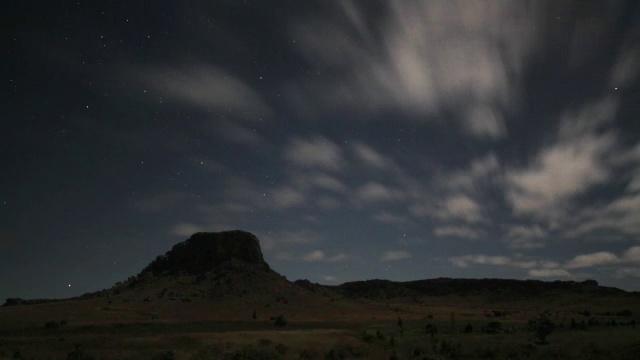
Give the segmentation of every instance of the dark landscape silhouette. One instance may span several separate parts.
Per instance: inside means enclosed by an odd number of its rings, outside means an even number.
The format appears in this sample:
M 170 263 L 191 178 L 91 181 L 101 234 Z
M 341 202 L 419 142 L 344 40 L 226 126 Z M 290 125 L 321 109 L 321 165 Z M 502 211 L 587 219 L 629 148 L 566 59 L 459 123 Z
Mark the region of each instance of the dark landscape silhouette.
M 237 230 L 217 233 L 197 233 L 156 258 L 139 273 L 106 289 L 67 299 L 8 299 L 0 310 L 0 321 L 3 325 L 0 356 L 20 356 L 38 358 L 49 353 L 70 358 L 98 358 L 102 357 L 211 359 L 314 358 L 500 358 L 516 354 L 521 358 L 543 358 L 547 356 L 578 359 L 585 351 L 595 358 L 613 350 L 623 358 L 639 351 L 636 326 L 640 312 L 640 293 L 602 286 L 592 279 L 580 282 L 497 279 L 463 279 L 443 278 L 398 282 L 377 279 L 350 282 L 333 286 L 323 285 L 304 280 L 290 281 L 270 268 L 264 260 L 258 238 L 251 233 Z M 115 343 L 119 337 L 137 337 L 145 344 L 135 349 L 122 345 L 104 348 L 88 340 L 106 332 L 112 334 Z M 604 343 L 583 349 L 574 344 L 571 351 L 564 347 L 578 339 L 585 346 L 592 337 L 609 337 L 612 332 L 617 333 L 615 342 L 625 342 L 624 347 L 611 349 Z M 169 342 L 173 348 L 160 351 L 152 345 L 157 337 L 171 337 L 178 334 L 189 344 Z M 219 341 L 227 338 L 228 347 L 196 339 L 203 334 L 209 334 Z M 26 338 L 37 335 L 45 347 L 26 342 Z M 56 336 L 62 344 L 47 348 Z M 322 339 L 317 344 L 309 338 Z M 335 344 L 325 348 L 327 342 Z

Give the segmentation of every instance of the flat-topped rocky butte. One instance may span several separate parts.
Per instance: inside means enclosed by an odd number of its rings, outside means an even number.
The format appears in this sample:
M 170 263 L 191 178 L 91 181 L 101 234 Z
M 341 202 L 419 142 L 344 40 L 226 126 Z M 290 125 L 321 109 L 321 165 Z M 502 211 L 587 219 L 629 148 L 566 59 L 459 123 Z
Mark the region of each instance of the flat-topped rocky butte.
M 158 257 L 145 268 L 142 273 L 151 273 L 155 275 L 173 275 L 182 273 L 192 275 L 202 274 L 212 270 L 227 261 L 234 259 L 269 269 L 268 265 L 264 260 L 258 239 L 254 234 L 239 230 L 220 232 L 201 232 L 193 234 L 188 240 L 174 245 L 170 251 Z

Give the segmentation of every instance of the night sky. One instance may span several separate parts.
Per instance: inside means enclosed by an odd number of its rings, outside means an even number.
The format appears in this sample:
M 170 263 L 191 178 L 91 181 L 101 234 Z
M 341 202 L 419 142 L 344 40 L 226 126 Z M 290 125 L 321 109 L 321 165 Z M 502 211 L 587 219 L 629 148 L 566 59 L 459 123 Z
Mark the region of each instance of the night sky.
M 195 232 L 240 229 L 256 233 L 268 264 L 291 280 L 303 278 L 326 284 L 377 278 L 404 280 L 445 277 L 575 280 L 594 279 L 605 285 L 640 291 L 640 4 L 636 1 L 503 1 L 219 1 L 48 1 L 14 2 L 2 11 L 2 67 L 0 153 L 0 297 L 66 297 L 106 288 L 138 272 L 149 262 Z

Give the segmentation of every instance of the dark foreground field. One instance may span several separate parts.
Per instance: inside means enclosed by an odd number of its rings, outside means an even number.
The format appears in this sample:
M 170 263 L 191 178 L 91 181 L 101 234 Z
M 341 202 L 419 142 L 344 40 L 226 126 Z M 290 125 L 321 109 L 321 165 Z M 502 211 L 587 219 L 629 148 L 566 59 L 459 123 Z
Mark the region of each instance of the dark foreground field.
M 353 358 L 374 359 L 640 359 L 640 329 L 636 325 L 638 319 L 631 303 L 608 303 L 587 300 L 559 303 L 551 299 L 545 301 L 492 303 L 478 297 L 441 297 L 386 300 L 357 300 L 308 295 L 257 301 L 219 302 L 214 305 L 206 301 L 163 303 L 116 298 L 87 300 L 0 308 L 0 359 L 349 359 Z M 540 313 L 554 326 L 543 341 L 540 336 L 542 330 L 529 320 L 540 319 Z M 206 320 L 199 321 L 192 316 L 199 311 Z

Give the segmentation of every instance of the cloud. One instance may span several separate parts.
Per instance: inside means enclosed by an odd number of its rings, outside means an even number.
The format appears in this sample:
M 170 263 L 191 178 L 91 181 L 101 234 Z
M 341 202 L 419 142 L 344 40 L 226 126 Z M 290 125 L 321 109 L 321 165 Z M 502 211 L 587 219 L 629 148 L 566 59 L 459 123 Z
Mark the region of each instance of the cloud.
M 455 195 L 446 199 L 437 211 L 436 215 L 438 218 L 447 220 L 454 219 L 461 219 L 471 223 L 475 223 L 483 220 L 481 213 L 480 206 L 472 199 L 465 195 Z
M 592 267 L 606 265 L 629 264 L 633 264 L 640 263 L 640 246 L 635 246 L 628 249 L 620 256 L 618 256 L 613 253 L 605 251 L 575 256 L 574 258 L 566 263 L 565 267 L 570 269 Z
M 469 132 L 478 137 L 500 138 L 506 135 L 506 127 L 504 124 L 503 118 L 499 110 L 486 105 L 472 107 L 468 112 L 466 120 Z
M 171 234 L 179 236 L 190 236 L 194 234 L 194 233 L 206 231 L 204 228 L 198 225 L 190 223 L 178 223 L 171 228 Z
M 347 254 L 343 253 L 339 253 L 335 255 L 328 258 L 327 259 L 328 262 L 341 262 L 346 260 L 350 258 L 349 257 Z
M 467 239 L 475 239 L 479 238 L 484 235 L 481 230 L 463 226 L 445 226 L 441 227 L 436 227 L 433 231 L 434 234 L 439 237 L 457 237 Z
M 373 215 L 373 219 L 380 222 L 389 224 L 404 225 L 414 225 L 414 222 L 407 217 L 393 214 L 389 212 L 380 212 Z
M 526 226 L 522 225 L 511 225 L 509 228 L 505 239 L 509 247 L 513 249 L 532 249 L 544 247 L 542 241 L 547 235 L 547 231 L 543 230 L 539 225 Z
M 441 180 L 444 186 L 454 190 L 463 190 L 471 192 L 475 191 L 479 185 L 486 183 L 489 179 L 497 177 L 500 165 L 498 160 L 494 153 L 490 153 L 485 156 L 473 159 L 467 169 L 453 173 L 443 177 Z
M 408 252 L 404 251 L 385 251 L 380 259 L 381 262 L 397 261 L 407 259 L 411 257 L 411 256 Z
M 610 75 L 610 86 L 621 88 L 628 87 L 636 82 L 640 73 L 640 45 L 638 45 L 638 38 L 640 35 L 640 26 L 636 22 L 635 26 L 628 32 L 623 41 L 616 59 L 612 67 Z
M 559 278 L 572 278 L 576 277 L 569 270 L 606 266 L 613 268 L 617 277 L 633 276 L 637 276 L 640 272 L 636 271 L 638 267 L 631 267 L 628 265 L 636 265 L 640 264 L 640 246 L 634 246 L 629 248 L 619 256 L 611 252 L 604 251 L 587 254 L 578 255 L 560 265 L 559 262 L 520 256 L 522 255 L 510 256 L 475 254 L 447 258 L 453 265 L 462 268 L 468 268 L 475 265 L 510 267 L 528 270 L 528 275 L 532 277 L 541 278 L 546 278 L 550 277 Z
M 319 13 L 318 17 L 297 22 L 292 27 L 300 51 L 313 64 L 334 70 L 340 75 L 315 84 L 311 92 L 322 94 L 319 100 L 321 106 L 342 107 L 360 111 L 378 111 L 390 108 L 404 110 L 411 113 L 432 114 L 447 109 L 460 112 L 459 121 L 465 131 L 474 136 L 496 138 L 506 135 L 502 111 L 509 108 L 517 95 L 520 75 L 529 55 L 535 48 L 535 23 L 537 11 L 531 4 L 488 1 L 473 2 L 455 1 L 440 2 L 428 1 L 388 2 L 385 15 L 372 22 L 365 21 L 363 2 L 339 2 L 328 11 Z
M 318 136 L 310 139 L 293 138 L 286 147 L 284 153 L 285 159 L 295 165 L 305 168 L 319 168 L 327 170 L 338 170 L 344 165 L 345 161 L 342 155 L 341 149 L 334 142 L 322 137 Z
M 302 189 L 307 189 L 312 187 L 332 191 L 338 193 L 343 193 L 348 190 L 347 186 L 339 179 L 331 175 L 321 172 L 295 172 L 293 176 L 293 182 Z
M 253 120 L 270 117 L 273 112 L 269 105 L 249 86 L 233 75 L 214 66 L 201 64 L 182 68 L 169 68 L 138 72 L 135 76 L 141 76 L 142 82 L 154 88 L 155 92 L 174 100 L 187 103 L 207 110 L 214 109 L 231 110 L 234 115 L 238 115 L 244 119 Z
M 270 249 L 284 246 L 306 244 L 311 244 L 319 242 L 324 239 L 322 235 L 308 230 L 299 230 L 295 231 L 290 231 L 270 232 L 261 236 L 261 242 L 265 248 Z
M 403 195 L 401 191 L 375 182 L 368 182 L 357 189 L 355 196 L 358 202 L 366 204 L 370 203 L 392 201 L 401 199 Z
M 341 205 L 340 201 L 337 199 L 333 197 L 327 196 L 321 196 L 317 198 L 317 205 L 321 208 L 327 210 L 332 210 L 340 207 Z
M 527 272 L 529 276 L 537 278 L 573 278 L 574 276 L 564 269 L 531 269 Z
M 305 262 L 327 262 L 331 263 L 336 262 L 346 261 L 349 257 L 347 254 L 341 253 L 336 254 L 332 256 L 327 256 L 324 251 L 320 250 L 315 250 L 305 254 L 301 256 L 301 260 Z
M 304 194 L 297 190 L 293 188 L 289 187 L 282 187 L 272 191 L 270 204 L 277 209 L 287 209 L 299 206 L 303 204 L 305 200 Z
M 323 278 L 322 279 L 329 282 L 336 282 L 338 278 L 332 275 L 325 275 L 321 277 Z
M 606 233 L 606 238 L 611 238 L 617 234 L 621 234 L 629 236 L 636 236 L 640 235 L 640 202 L 635 194 L 626 194 L 620 197 L 612 199 L 609 203 L 587 207 L 578 212 L 572 217 L 571 222 L 566 225 L 564 235 L 570 238 L 585 237 L 591 234 L 599 234 Z
M 306 262 L 317 262 L 322 261 L 326 259 L 326 256 L 324 252 L 320 250 L 315 250 L 313 251 L 303 255 L 301 259 Z
M 508 186 L 507 197 L 516 212 L 544 217 L 554 215 L 566 208 L 565 204 L 577 195 L 582 193 L 596 185 L 604 183 L 611 177 L 611 170 L 606 161 L 616 146 L 616 136 L 611 132 L 598 132 L 604 125 L 612 120 L 617 106 L 613 99 L 605 99 L 599 102 L 585 107 L 577 113 L 568 113 L 562 118 L 555 143 L 542 149 L 538 154 L 531 165 L 525 168 L 508 170 L 506 177 Z
M 617 263 L 621 260 L 614 254 L 609 252 L 599 252 L 590 254 L 579 255 L 575 257 L 570 261 L 566 265 L 567 268 L 580 268 L 612 264 Z
M 493 256 L 481 254 L 475 254 L 473 255 L 467 255 L 449 258 L 449 261 L 456 266 L 463 268 L 466 268 L 472 265 L 481 265 L 504 266 L 520 268 L 525 269 L 529 269 L 537 266 L 538 262 L 534 260 L 526 260 L 516 259 L 506 256 Z
M 392 161 L 386 157 L 382 155 L 369 146 L 363 143 L 359 142 L 352 145 L 353 150 L 358 159 L 368 166 L 379 169 L 385 169 L 390 167 Z
M 222 136 L 228 140 L 242 145 L 253 146 L 264 145 L 267 141 L 254 130 L 243 126 L 235 122 L 227 121 L 217 121 L 213 126 L 214 130 L 218 132 Z

